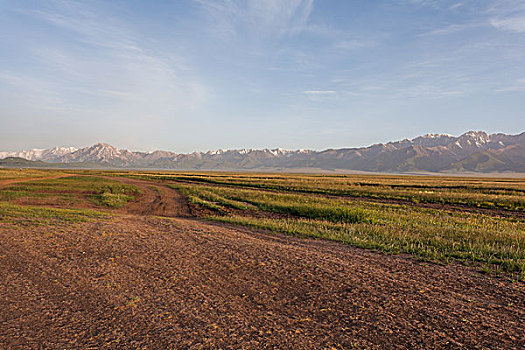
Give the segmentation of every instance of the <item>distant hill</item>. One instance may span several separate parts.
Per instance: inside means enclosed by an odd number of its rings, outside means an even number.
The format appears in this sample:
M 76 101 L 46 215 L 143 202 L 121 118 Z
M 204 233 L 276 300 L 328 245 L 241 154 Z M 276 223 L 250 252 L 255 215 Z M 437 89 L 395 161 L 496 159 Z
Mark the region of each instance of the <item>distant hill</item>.
M 495 134 L 488 134 L 482 131 L 471 131 L 457 137 L 444 134 L 429 134 L 415 138 L 358 148 L 330 149 L 322 151 L 301 150 L 265 149 L 220 150 L 182 154 L 167 151 L 135 152 L 124 149 L 118 149 L 106 143 L 101 143 L 80 149 L 57 147 L 50 149 L 36 149 L 18 152 L 0 152 L 0 158 L 7 158 L 7 163 L 0 162 L 0 166 L 17 163 L 11 157 L 39 162 L 19 166 L 58 166 L 95 168 L 142 168 L 192 170 L 289 170 L 300 169 L 349 170 L 379 172 L 478 172 L 482 173 L 495 172 L 525 172 L 525 132 L 517 135 Z
M 19 157 L 7 157 L 3 159 L 0 159 L 0 166 L 5 167 L 46 167 L 50 165 L 51 164 L 41 161 L 34 161 L 26 159 Z
M 0 160 L 0 167 L 7 168 L 70 168 L 93 169 L 116 168 L 110 164 L 102 162 L 83 162 L 61 163 L 54 163 L 46 162 L 39 160 L 30 160 L 19 157 L 7 157 Z

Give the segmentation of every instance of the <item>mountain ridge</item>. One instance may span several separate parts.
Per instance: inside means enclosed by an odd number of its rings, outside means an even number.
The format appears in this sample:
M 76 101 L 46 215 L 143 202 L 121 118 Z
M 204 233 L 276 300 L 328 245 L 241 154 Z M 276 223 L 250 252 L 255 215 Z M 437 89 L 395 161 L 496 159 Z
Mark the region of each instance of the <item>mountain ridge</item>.
M 0 152 L 0 158 L 15 157 L 54 164 L 96 164 L 107 167 L 194 170 L 251 170 L 278 169 L 287 170 L 311 168 L 325 170 L 350 170 L 376 172 L 413 172 L 417 171 L 438 172 L 525 172 L 525 132 L 513 136 L 501 133 L 489 134 L 483 131 L 469 131 L 457 137 L 446 134 L 428 134 L 411 139 L 374 144 L 368 147 L 329 149 L 321 151 L 306 150 L 265 149 L 211 150 L 206 152 L 178 153 L 167 151 L 137 152 L 117 148 L 105 143 L 100 143 L 79 149 L 74 147 L 56 147 L 49 149 L 36 149 L 17 152 Z

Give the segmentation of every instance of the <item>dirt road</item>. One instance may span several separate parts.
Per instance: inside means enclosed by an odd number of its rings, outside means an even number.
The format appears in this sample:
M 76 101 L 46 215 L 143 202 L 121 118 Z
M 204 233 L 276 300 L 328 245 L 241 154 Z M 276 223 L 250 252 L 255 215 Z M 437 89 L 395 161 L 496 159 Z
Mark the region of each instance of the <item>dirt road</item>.
M 109 179 L 116 180 L 122 183 L 135 186 L 141 189 L 141 193 L 134 202 L 130 203 L 121 209 L 120 212 L 141 215 L 151 215 L 167 217 L 190 217 L 190 210 L 184 198 L 177 191 L 162 185 L 158 185 L 154 183 L 140 180 L 125 178 L 117 178 L 108 177 Z
M 7 225 L 0 226 L 0 348 L 63 348 L 232 349 L 339 349 L 360 348 L 455 349 L 464 348 L 521 349 L 525 344 L 525 284 L 486 276 L 468 268 L 454 265 L 446 266 L 422 263 L 405 256 L 392 256 L 354 248 L 339 243 L 277 235 L 183 217 L 189 215 L 189 210 L 176 191 L 161 185 L 134 180 L 122 180 L 141 187 L 143 195 L 112 219 L 57 228 L 51 232 L 47 226 L 29 227 L 23 230 Z M 163 219 L 152 216 L 161 215 L 171 217 Z

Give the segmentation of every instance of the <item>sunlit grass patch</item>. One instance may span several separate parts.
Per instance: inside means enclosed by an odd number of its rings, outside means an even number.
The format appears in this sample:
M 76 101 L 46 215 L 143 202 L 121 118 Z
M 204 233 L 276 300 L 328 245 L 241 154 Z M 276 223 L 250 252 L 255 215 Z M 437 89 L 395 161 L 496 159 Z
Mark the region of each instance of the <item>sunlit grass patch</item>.
M 178 189 L 193 204 L 213 210 L 216 214 L 210 217 L 214 220 L 269 230 L 281 233 L 333 240 L 359 247 L 394 253 L 407 253 L 422 259 L 439 262 L 459 261 L 466 264 L 487 268 L 523 278 L 525 273 L 525 221 L 517 218 L 508 218 L 465 211 L 464 212 L 424 208 L 401 203 L 379 203 L 308 193 L 279 192 L 253 188 L 213 185 L 201 183 L 177 183 L 171 187 Z M 270 213 L 288 214 L 288 216 L 275 216 Z
M 20 201 L 33 202 L 40 204 L 53 204 L 82 203 L 103 207 L 120 208 L 141 192 L 137 187 L 120 183 L 115 180 L 91 176 L 69 176 L 63 178 L 28 181 L 14 184 L 8 187 L 0 189 L 0 201 L 11 201 L 16 203 L 20 203 Z
M 28 206 L 22 206 L 9 203 L 4 203 L 0 202 L 0 223 L 7 223 L 28 225 L 29 224 L 40 224 L 61 223 L 70 224 L 68 223 L 86 222 L 110 217 L 110 214 L 86 209 L 63 209 Z
M 65 174 L 67 174 L 67 171 L 50 170 L 40 169 L 25 169 L 19 170 L 19 168 L 6 168 L 4 169 L 0 168 L 0 181 L 7 180 L 14 180 L 30 178 L 47 177 Z
M 337 223 L 324 220 L 316 220 L 301 218 L 265 218 L 235 215 L 226 216 L 210 216 L 212 220 L 268 230 L 275 232 L 306 237 L 327 239 L 341 242 L 362 248 L 378 250 L 391 253 L 407 253 L 422 259 L 437 262 L 449 262 L 455 260 L 471 265 L 484 266 L 494 270 L 500 269 L 521 279 L 525 279 L 525 240 L 523 234 L 523 226 L 520 234 L 516 234 L 512 225 L 505 228 L 506 232 L 495 236 L 491 235 L 490 229 L 482 232 L 467 229 L 455 234 L 453 229 L 446 232 L 440 232 L 434 229 L 416 229 L 401 225 L 385 225 Z
M 525 211 L 525 181 L 518 179 L 491 179 L 448 177 L 424 177 L 379 175 L 375 176 L 347 175 L 337 175 L 251 174 L 179 173 L 181 174 L 142 174 L 132 175 L 155 180 L 171 180 L 204 184 L 212 184 L 237 188 L 272 190 L 283 192 L 308 193 L 329 195 L 406 201 L 416 203 L 432 203 L 456 205 L 478 208 L 499 209 Z
M 121 193 L 114 193 L 107 191 L 105 191 L 97 197 L 99 202 L 109 207 L 115 208 L 119 208 L 125 205 L 126 203 L 134 198 L 133 196 L 128 195 Z
M 213 189 L 201 187 L 197 187 L 180 184 L 172 184 L 167 186 L 177 190 L 182 194 L 193 204 L 200 205 L 212 210 L 220 210 L 224 207 L 228 207 L 243 210 L 253 209 L 255 206 L 249 203 L 236 200 L 222 196 L 214 192 Z

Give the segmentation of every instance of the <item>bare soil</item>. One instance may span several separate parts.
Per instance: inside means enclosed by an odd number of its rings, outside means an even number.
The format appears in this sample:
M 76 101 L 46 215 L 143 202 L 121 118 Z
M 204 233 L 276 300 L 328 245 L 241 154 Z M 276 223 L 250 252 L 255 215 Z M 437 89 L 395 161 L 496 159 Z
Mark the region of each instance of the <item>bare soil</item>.
M 133 185 L 139 188 L 142 193 L 137 196 L 136 200 L 121 208 L 120 212 L 141 215 L 151 215 L 167 217 L 191 217 L 190 209 L 184 197 L 175 190 L 164 186 L 160 186 L 150 182 L 140 180 L 125 178 L 119 178 L 107 177 L 110 179 L 119 181 L 124 184 Z
M 134 203 L 113 212 L 115 217 L 94 222 L 70 225 L 21 227 L 8 224 L 0 225 L 0 348 L 13 349 L 219 349 L 347 349 L 351 348 L 392 349 L 523 349 L 525 345 L 525 284 L 483 275 L 468 267 L 422 263 L 404 255 L 386 255 L 333 242 L 285 236 L 190 218 L 188 206 L 175 190 L 145 181 L 123 179 L 119 181 L 139 186 L 143 193 Z

